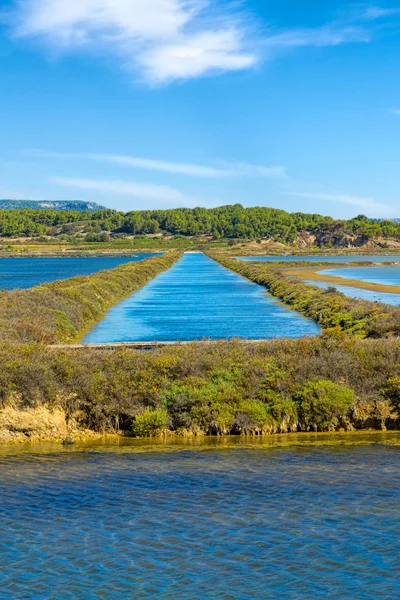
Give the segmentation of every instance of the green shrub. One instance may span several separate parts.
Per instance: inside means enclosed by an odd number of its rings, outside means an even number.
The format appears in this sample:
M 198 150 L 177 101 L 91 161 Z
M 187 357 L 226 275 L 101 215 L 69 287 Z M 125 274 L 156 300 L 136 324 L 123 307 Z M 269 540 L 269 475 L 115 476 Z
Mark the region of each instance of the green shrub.
M 144 412 L 136 416 L 136 418 L 133 424 L 132 431 L 133 435 L 140 437 L 148 437 L 160 435 L 168 428 L 168 413 L 166 409 L 162 408 L 147 408 Z
M 263 433 L 270 432 L 276 429 L 276 424 L 269 411 L 267 406 L 262 402 L 258 400 L 243 400 L 240 404 L 234 421 L 235 429 L 240 433 Z
M 348 415 L 351 407 L 355 399 L 355 394 L 350 388 L 340 385 L 329 380 L 308 381 L 296 394 L 292 397 L 299 407 L 299 415 L 302 429 L 309 430 L 334 430 L 341 424 Z

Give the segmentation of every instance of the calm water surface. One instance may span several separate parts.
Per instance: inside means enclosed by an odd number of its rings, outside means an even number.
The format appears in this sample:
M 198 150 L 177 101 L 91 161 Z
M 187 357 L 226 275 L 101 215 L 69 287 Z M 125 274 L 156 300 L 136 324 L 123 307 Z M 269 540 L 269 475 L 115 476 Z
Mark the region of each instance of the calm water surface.
M 140 290 L 110 310 L 104 319 L 91 330 L 84 340 L 87 343 L 95 343 L 156 340 L 163 341 L 188 341 L 205 338 L 218 339 L 237 337 L 253 339 L 270 339 L 276 337 L 287 337 L 296 338 L 306 335 L 318 335 L 319 329 L 315 323 L 286 308 L 266 292 L 264 287 L 257 285 L 230 271 L 202 254 L 186 254 L 172 268 L 158 276 Z
M 400 285 L 400 266 L 384 266 L 380 267 L 364 267 L 324 270 L 320 273 L 341 277 L 347 279 L 357 279 L 361 281 L 372 283 L 390 285 Z
M 19 258 L 0 258 L 0 289 L 29 288 L 47 282 L 78 276 L 84 276 L 89 275 L 101 270 L 114 268 L 121 264 L 125 264 L 134 261 L 140 261 L 147 257 L 154 256 L 154 253 L 139 253 L 134 256 L 80 257 L 51 257 Z
M 61 452 L 53 454 L 0 454 L 0 580 L 1 598 L 54 600 L 65 599 L 205 599 L 210 600 L 323 598 L 392 600 L 400 597 L 400 447 L 379 445 L 370 446 L 250 449 L 141 453 L 90 452 Z
M 305 280 L 305 283 L 324 289 L 328 289 L 330 287 L 334 287 L 338 291 L 349 297 L 366 300 L 374 302 L 382 302 L 386 304 L 397 306 L 400 305 L 400 294 L 394 294 L 362 289 L 350 286 L 327 283 L 327 282 L 309 280 Z
M 400 262 L 400 254 L 398 255 L 380 255 L 336 256 L 331 255 L 325 256 L 321 255 L 283 256 L 257 256 L 235 257 L 240 260 L 245 261 L 257 262 L 274 261 L 297 261 L 320 262 L 326 262 L 343 263 L 359 261 L 382 262 Z

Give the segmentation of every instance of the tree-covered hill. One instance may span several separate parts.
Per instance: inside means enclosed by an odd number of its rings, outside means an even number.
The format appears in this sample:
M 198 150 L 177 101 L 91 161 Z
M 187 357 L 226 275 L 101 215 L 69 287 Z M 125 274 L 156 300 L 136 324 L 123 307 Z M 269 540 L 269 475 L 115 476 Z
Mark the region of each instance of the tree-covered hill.
M 68 201 L 60 200 L 49 201 L 47 200 L 40 201 L 28 200 L 22 200 L 0 199 L 0 210 L 30 209 L 39 210 L 43 209 L 50 210 L 66 210 L 87 211 L 92 212 L 105 208 L 102 206 L 93 202 L 89 202 L 73 200 Z
M 256 207 L 246 208 L 237 204 L 210 209 L 203 208 L 185 209 L 133 211 L 124 214 L 110 209 L 102 209 L 95 212 L 67 210 L 34 210 L 29 208 L 20 210 L 0 210 L 0 237 L 7 238 L 49 236 L 64 239 L 79 239 L 93 242 L 134 236 L 156 234 L 170 236 L 188 236 L 199 238 L 206 236 L 215 239 L 268 239 L 288 245 L 317 246 L 321 247 L 340 246 L 361 246 L 372 240 L 400 242 L 400 224 L 389 220 L 382 221 L 372 220 L 362 214 L 350 220 L 335 220 L 330 217 L 317 214 L 295 213 L 288 213 L 282 210 L 265 207 Z

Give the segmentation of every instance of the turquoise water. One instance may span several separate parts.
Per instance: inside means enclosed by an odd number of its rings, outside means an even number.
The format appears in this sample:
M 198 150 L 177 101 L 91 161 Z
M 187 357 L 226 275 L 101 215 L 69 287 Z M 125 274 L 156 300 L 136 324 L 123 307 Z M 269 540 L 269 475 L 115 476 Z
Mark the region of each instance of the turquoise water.
M 274 261 L 297 261 L 320 262 L 345 263 L 358 261 L 383 262 L 400 262 L 400 254 L 396 256 L 390 255 L 371 255 L 335 256 L 331 255 L 325 256 L 321 255 L 283 256 L 255 256 L 237 257 L 239 260 L 255 262 Z
M 198 452 L 119 453 L 96 451 L 47 454 L 0 455 L 0 580 L 1 598 L 53 600 L 100 599 L 243 600 L 332 598 L 366 600 L 392 600 L 400 597 L 400 504 L 400 447 L 377 445 L 361 447 L 302 447 Z
M 348 279 L 355 279 L 366 282 L 379 284 L 392 285 L 396 285 L 400 286 L 400 266 L 384 266 L 380 267 L 364 267 L 324 270 L 320 272 L 327 275 L 332 275 Z
M 102 257 L 98 256 L 90 257 L 64 257 L 6 258 L 0 258 L 0 289 L 29 288 L 46 282 L 50 282 L 61 279 L 65 279 L 76 276 L 84 276 L 89 275 L 101 270 L 114 268 L 119 265 L 134 261 L 140 261 L 147 257 L 154 256 L 154 253 L 141 253 L 134 256 L 110 256 Z
M 218 339 L 237 337 L 252 339 L 270 339 L 276 337 L 287 337 L 296 338 L 306 335 L 318 335 L 319 329 L 315 323 L 286 308 L 266 292 L 264 287 L 259 286 L 228 270 L 202 254 L 186 254 L 172 268 L 158 276 L 143 288 L 110 310 L 104 319 L 91 330 L 85 338 L 85 343 L 125 342 L 130 341 L 190 341 L 203 338 Z
M 305 280 L 305 283 L 324 289 L 328 289 L 329 287 L 333 287 L 338 291 L 349 297 L 366 300 L 374 302 L 382 302 L 386 304 L 398 306 L 400 303 L 400 294 L 395 294 L 371 291 L 350 286 L 327 283 L 327 282 L 309 280 Z

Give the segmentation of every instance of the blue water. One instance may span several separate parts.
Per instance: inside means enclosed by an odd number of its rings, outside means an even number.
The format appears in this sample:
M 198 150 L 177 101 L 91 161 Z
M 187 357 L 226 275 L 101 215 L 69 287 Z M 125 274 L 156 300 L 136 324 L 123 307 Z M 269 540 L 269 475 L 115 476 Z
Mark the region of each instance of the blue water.
M 400 266 L 383 266 L 381 267 L 364 267 L 324 270 L 320 272 L 327 275 L 332 275 L 344 278 L 345 279 L 355 279 L 366 282 L 380 284 L 400 286 Z
M 134 256 L 78 257 L 51 257 L 19 258 L 0 258 L 0 289 L 28 288 L 39 285 L 43 283 L 78 276 L 84 276 L 89 275 L 104 269 L 110 269 L 129 262 L 136 261 L 140 261 L 147 257 L 154 256 L 154 253 L 141 253 Z
M 354 287 L 345 285 L 339 285 L 335 283 L 333 284 L 321 281 L 305 280 L 305 283 L 324 289 L 328 289 L 329 287 L 333 287 L 338 291 L 351 298 L 362 299 L 374 302 L 381 302 L 387 304 L 396 306 L 400 305 L 400 294 L 396 294 L 372 291 Z
M 304 335 L 318 335 L 319 329 L 315 323 L 286 308 L 266 292 L 264 287 L 259 286 L 228 270 L 202 254 L 186 254 L 172 268 L 158 276 L 143 288 L 110 310 L 104 319 L 92 329 L 85 338 L 85 343 L 125 342 L 130 341 L 190 341 L 203 338 L 218 339 L 237 337 L 252 339 L 270 339 L 276 337 L 298 338 Z
M 283 256 L 255 256 L 235 257 L 242 261 L 260 262 L 269 261 L 267 262 L 276 261 L 296 261 L 319 262 L 345 263 L 359 261 L 365 261 L 381 263 L 382 262 L 400 262 L 400 254 L 396 256 L 390 255 L 385 256 L 383 255 L 372 255 L 334 256 L 330 255 L 326 256 L 321 255 Z
M 174 599 L 185 600 L 280 600 L 332 598 L 366 600 L 393 600 L 400 597 L 400 447 L 378 445 L 363 447 L 326 447 L 151 453 L 75 452 L 0 456 L 0 597 L 5 599 L 76 600 Z

